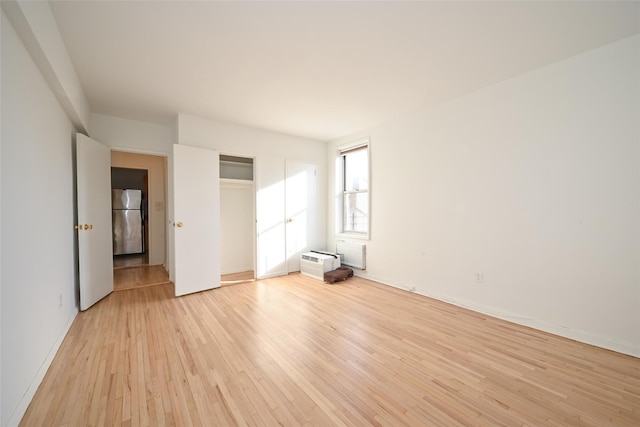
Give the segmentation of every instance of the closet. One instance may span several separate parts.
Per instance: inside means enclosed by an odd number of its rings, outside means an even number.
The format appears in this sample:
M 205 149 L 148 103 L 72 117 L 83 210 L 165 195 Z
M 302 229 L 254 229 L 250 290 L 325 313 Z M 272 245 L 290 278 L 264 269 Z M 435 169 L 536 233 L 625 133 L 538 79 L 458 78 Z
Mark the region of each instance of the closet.
M 224 281 L 232 281 L 236 279 L 251 279 L 255 277 L 255 199 L 254 176 L 254 162 L 252 158 L 239 157 L 220 154 L 220 229 L 221 273 Z

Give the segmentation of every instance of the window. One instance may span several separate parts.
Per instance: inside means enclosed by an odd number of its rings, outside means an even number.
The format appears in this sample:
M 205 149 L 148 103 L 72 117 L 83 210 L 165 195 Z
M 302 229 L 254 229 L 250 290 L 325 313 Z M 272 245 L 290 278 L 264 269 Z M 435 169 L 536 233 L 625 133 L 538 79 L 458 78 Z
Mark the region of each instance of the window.
M 341 234 L 348 234 L 354 237 L 368 238 L 369 230 L 370 205 L 369 188 L 369 144 L 368 140 L 339 150 L 340 182 L 341 186 L 340 227 Z

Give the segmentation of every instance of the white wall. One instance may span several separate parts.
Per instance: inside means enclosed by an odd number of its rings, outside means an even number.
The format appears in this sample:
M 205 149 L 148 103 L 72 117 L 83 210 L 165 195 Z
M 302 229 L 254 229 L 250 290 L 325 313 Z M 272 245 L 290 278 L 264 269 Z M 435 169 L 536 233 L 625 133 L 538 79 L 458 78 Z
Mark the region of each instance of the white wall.
M 77 299 L 74 251 L 74 169 L 72 157 L 72 136 L 75 131 L 73 125 L 33 61 L 3 12 L 1 28 L 1 105 L 1 226 L 1 267 L 0 287 L 2 296 L 1 307 L 1 425 L 17 425 L 77 312 Z
M 372 227 L 368 250 L 367 270 L 363 276 L 467 307 L 513 321 L 640 357 L 640 36 L 635 36 L 517 77 L 453 101 L 337 141 L 329 145 L 329 188 L 333 188 L 335 146 L 368 134 L 371 138 L 372 172 Z M 333 239 L 335 230 L 331 214 L 328 238 Z M 476 272 L 483 274 L 483 283 L 475 283 Z M 330 196 L 329 212 L 333 213 L 334 201 Z
M 5 1 L 1 3 L 3 11 L 7 14 L 14 28 L 45 79 L 53 90 L 66 113 L 78 131 L 87 133 L 90 119 L 90 108 L 77 75 L 58 29 L 57 24 L 47 1 L 29 1 L 19 0 L 17 1 Z
M 115 150 L 135 152 L 145 154 L 167 155 L 172 152 L 172 145 L 174 144 L 175 132 L 173 126 L 168 126 L 143 122 L 98 114 L 91 114 L 91 137 Z
M 320 200 L 326 200 L 326 154 L 326 147 L 325 143 L 250 128 L 223 122 L 185 115 L 178 115 L 178 143 L 216 150 L 223 154 L 255 158 L 255 182 L 257 194 L 257 269 L 256 273 L 259 278 L 286 274 L 284 193 L 285 159 L 301 160 L 317 163 L 320 186 L 318 193 Z M 326 211 L 323 203 L 319 205 L 317 237 L 326 235 Z M 325 240 L 321 237 L 318 242 L 312 242 L 311 246 L 325 248 Z

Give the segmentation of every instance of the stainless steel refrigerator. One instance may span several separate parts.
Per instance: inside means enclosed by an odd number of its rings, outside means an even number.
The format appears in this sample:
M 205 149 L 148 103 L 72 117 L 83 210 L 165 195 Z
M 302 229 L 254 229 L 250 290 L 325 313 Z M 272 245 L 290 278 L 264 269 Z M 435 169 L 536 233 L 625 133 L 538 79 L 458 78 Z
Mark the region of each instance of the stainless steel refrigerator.
M 113 255 L 136 254 L 144 252 L 143 225 L 142 194 L 142 190 L 112 189 L 112 196 L 113 239 Z

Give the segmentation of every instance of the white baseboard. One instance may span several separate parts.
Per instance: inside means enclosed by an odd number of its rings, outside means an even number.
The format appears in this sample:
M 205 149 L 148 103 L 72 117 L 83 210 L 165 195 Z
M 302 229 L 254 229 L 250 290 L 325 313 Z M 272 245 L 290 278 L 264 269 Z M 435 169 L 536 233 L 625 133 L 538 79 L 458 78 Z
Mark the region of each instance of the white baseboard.
M 288 274 L 287 272 L 273 272 L 271 273 L 259 276 L 257 276 L 257 279 L 266 279 L 276 277 L 284 276 Z
M 524 326 L 530 327 L 541 331 L 605 349 L 640 358 L 640 345 L 622 341 L 577 330 L 558 325 L 550 324 L 538 319 L 522 316 L 512 313 L 507 313 L 494 308 L 480 305 L 472 302 L 441 295 L 431 295 L 420 291 L 409 286 L 404 286 L 391 281 L 371 276 L 358 271 L 354 270 L 355 275 L 381 284 L 415 293 L 427 297 L 464 308 L 483 314 Z
M 223 269 L 221 272 L 222 275 L 232 274 L 241 273 L 253 270 L 253 266 L 245 266 L 243 267 L 232 267 Z
M 558 336 L 566 338 L 590 345 L 625 354 L 636 357 L 640 357 L 640 346 L 625 342 L 562 326 L 548 323 L 542 320 L 503 312 L 491 307 L 482 306 L 468 301 L 463 301 L 452 298 L 424 295 L 426 296 L 480 313 L 521 325 L 529 327 Z
M 60 347 L 70 328 L 78 313 L 77 308 L 68 319 L 63 331 L 58 338 L 49 351 L 46 357 L 39 368 L 30 384 L 10 418 L 7 424 L 8 427 L 18 427 L 36 392 Z

